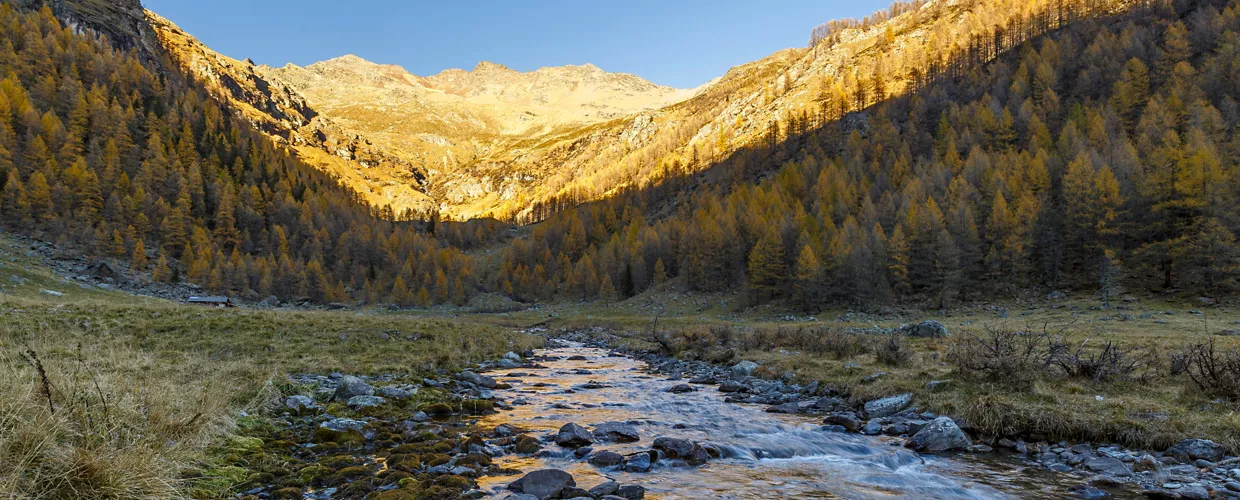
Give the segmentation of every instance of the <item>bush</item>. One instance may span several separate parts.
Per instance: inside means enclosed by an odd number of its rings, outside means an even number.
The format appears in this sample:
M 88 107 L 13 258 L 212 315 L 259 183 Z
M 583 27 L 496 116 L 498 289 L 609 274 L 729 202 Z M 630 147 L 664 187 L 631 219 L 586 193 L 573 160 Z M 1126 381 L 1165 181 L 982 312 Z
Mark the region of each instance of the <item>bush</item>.
M 1155 375 L 1158 364 L 1158 353 L 1155 349 L 1122 348 L 1109 340 L 1098 350 L 1087 350 L 1086 345 L 1090 339 L 1086 339 L 1075 351 L 1070 351 L 1067 345 L 1054 340 L 1047 343 L 1051 354 L 1051 363 L 1061 369 L 1067 377 L 1084 378 L 1096 382 L 1105 380 L 1112 381 L 1148 380 Z
M 912 350 L 902 336 L 894 333 L 888 335 L 886 340 L 882 342 L 876 351 L 876 357 L 879 362 L 885 365 L 892 366 L 902 366 L 907 364 L 912 358 L 913 354 Z
M 1186 375 L 1200 390 L 1212 396 L 1222 397 L 1233 400 L 1240 400 L 1240 350 L 1234 347 L 1224 348 L 1216 345 L 1215 340 L 1212 338 L 1204 343 L 1188 345 L 1172 355 L 1172 373 Z
M 962 373 L 995 382 L 1025 385 L 1044 372 L 1053 363 L 1050 349 L 1051 335 L 1046 332 L 1022 331 L 999 327 L 987 326 L 982 334 L 966 332 L 956 338 L 949 350 L 947 359 L 958 367 Z

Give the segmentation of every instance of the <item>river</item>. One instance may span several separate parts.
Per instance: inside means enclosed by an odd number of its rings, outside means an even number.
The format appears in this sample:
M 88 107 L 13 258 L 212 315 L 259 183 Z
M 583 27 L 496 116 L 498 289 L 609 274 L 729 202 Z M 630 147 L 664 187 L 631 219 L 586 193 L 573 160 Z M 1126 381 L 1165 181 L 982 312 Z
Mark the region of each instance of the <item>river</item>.
M 680 382 L 650 372 L 643 362 L 602 349 L 574 346 L 537 351 L 534 359 L 544 368 L 503 370 L 490 374 L 513 388 L 496 391 L 496 396 L 516 403 L 515 409 L 484 418 L 482 426 L 513 425 L 537 435 L 553 435 L 563 425 L 571 422 L 587 427 L 611 421 L 634 424 L 640 432 L 640 442 L 595 444 L 594 451 L 608 450 L 626 454 L 650 449 L 653 439 L 665 435 L 715 445 L 724 455 L 699 467 L 672 467 L 662 463 L 646 474 L 597 468 L 552 443 L 536 456 L 509 455 L 496 460 L 499 465 L 525 472 L 552 467 L 570 472 L 584 489 L 611 479 L 624 484 L 643 484 L 650 498 L 676 499 L 809 498 L 934 498 L 938 499 L 1059 498 L 1074 496 L 1069 488 L 1080 483 L 1080 478 L 1052 473 L 1013 458 L 990 455 L 953 454 L 944 456 L 920 455 L 901 446 L 903 439 L 819 431 L 821 417 L 767 413 L 764 406 L 726 403 L 714 386 L 697 386 L 697 392 L 674 394 L 666 390 Z M 504 486 L 516 477 L 483 477 L 479 488 L 501 494 Z

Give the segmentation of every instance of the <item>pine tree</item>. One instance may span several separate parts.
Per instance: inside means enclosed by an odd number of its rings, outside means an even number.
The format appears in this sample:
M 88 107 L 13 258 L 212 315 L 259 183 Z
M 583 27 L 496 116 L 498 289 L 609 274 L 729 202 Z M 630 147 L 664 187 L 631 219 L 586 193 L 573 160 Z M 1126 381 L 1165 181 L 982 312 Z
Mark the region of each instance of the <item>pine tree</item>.
M 131 254 L 130 261 L 131 269 L 138 270 L 138 271 L 145 270 L 148 264 L 146 252 L 143 240 L 139 238 L 135 240 L 133 250 Z
M 171 283 L 173 278 L 173 272 L 169 265 L 165 252 L 161 250 L 159 253 L 157 261 L 152 271 L 152 279 L 157 282 L 166 283 Z
M 667 281 L 668 278 L 664 262 L 662 258 L 658 258 L 655 263 L 652 279 L 652 283 L 657 285 Z

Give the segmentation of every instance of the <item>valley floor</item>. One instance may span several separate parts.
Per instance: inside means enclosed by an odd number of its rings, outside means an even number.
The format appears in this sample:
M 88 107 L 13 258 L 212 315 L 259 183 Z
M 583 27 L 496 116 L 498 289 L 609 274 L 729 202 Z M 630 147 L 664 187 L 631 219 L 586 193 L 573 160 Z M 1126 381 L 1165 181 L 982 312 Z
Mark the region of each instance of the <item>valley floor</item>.
M 1211 438 L 1234 454 L 1240 450 L 1240 406 L 1233 395 L 1197 386 L 1178 352 L 1212 341 L 1223 355 L 1240 347 L 1240 312 L 1224 306 L 1131 297 L 1106 310 L 1089 298 L 975 306 L 940 315 L 831 313 L 812 318 L 764 308 L 735 310 L 736 296 L 700 297 L 661 292 L 617 304 L 564 304 L 501 314 L 472 314 L 451 310 L 410 312 L 223 309 L 193 307 L 72 282 L 40 267 L 33 258 L 10 244 L 0 264 L 0 379 L 12 381 L 0 389 L 0 497 L 213 497 L 241 492 L 283 461 L 252 441 L 282 417 L 285 397 L 305 391 L 290 380 L 289 374 L 356 374 L 393 384 L 421 385 L 424 377 L 443 377 L 485 361 L 543 346 L 545 335 L 572 332 L 609 336 L 617 345 L 729 366 L 743 359 L 758 363 L 757 377 L 836 387 L 853 405 L 892 394 L 909 393 L 918 407 L 957 418 L 981 442 L 998 443 L 1000 438 L 1121 444 L 1144 450 L 1163 450 L 1185 438 Z M 901 325 L 928 319 L 942 323 L 948 335 L 889 335 Z M 1066 357 L 1039 359 L 1042 343 L 1056 341 L 1078 357 L 1069 368 Z M 454 397 L 431 389 L 402 408 L 414 411 Z M 1049 332 L 1047 336 L 1003 336 L 1003 332 Z M 362 415 L 336 404 L 334 413 Z M 1036 359 L 1020 357 L 1022 346 Z M 986 356 L 987 347 L 1004 353 Z

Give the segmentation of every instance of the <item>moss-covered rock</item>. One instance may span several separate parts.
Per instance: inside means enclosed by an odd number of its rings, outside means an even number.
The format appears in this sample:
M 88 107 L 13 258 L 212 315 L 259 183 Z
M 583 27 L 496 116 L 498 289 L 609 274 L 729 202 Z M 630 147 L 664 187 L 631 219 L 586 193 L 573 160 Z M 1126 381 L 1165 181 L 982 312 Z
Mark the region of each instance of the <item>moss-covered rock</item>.
M 528 435 L 522 435 L 517 437 L 514 449 L 515 452 L 519 454 L 532 454 L 541 449 L 542 445 L 538 439 Z
M 454 413 L 454 409 L 449 403 L 437 402 L 425 406 L 421 411 L 425 412 L 427 415 L 438 416 L 448 415 Z

